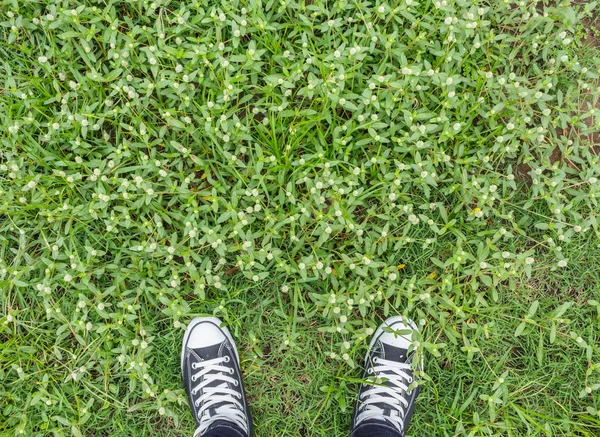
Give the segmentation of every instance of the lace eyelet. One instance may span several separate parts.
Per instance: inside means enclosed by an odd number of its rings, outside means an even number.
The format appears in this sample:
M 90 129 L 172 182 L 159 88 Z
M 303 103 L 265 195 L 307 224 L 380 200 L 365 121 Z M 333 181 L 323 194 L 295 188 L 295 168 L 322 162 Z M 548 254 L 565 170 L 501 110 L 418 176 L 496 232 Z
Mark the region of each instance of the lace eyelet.
M 230 361 L 230 360 L 229 356 L 225 356 L 224 359 L 225 357 L 224 361 L 225 363 L 229 363 Z
M 373 369 L 371 368 L 370 367 L 367 371 L 368 374 L 372 374 L 373 373 Z
M 374 357 L 372 361 L 374 362 L 372 363 L 378 363 L 378 357 Z
M 196 368 L 196 363 L 192 363 L 191 366 L 191 368 L 195 370 Z
M 234 374 L 234 370 L 235 369 L 231 368 L 229 369 L 229 373 L 233 375 Z
M 192 382 L 195 382 L 197 378 L 196 377 L 194 374 L 191 378 Z
M 236 388 L 239 384 L 237 380 L 234 380 L 234 386 L 236 386 Z

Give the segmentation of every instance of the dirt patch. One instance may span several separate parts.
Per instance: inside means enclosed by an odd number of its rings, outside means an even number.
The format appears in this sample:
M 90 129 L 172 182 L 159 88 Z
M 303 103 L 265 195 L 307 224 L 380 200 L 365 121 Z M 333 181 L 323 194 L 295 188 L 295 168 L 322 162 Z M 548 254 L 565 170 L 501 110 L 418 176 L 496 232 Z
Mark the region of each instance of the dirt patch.
M 525 163 L 521 163 L 516 166 L 514 171 L 514 175 L 517 181 L 524 182 L 529 187 L 532 183 L 532 178 L 529 173 L 532 169 L 530 165 Z
M 583 25 L 586 30 L 585 37 L 583 41 L 584 45 L 590 47 L 600 49 L 600 19 L 593 19 L 587 18 L 582 20 Z
M 600 155 L 600 131 L 597 127 L 597 122 L 600 116 L 600 97 L 594 96 L 592 90 L 588 93 L 582 95 L 577 110 L 571 115 L 574 116 L 588 114 L 592 108 L 596 108 L 596 113 L 583 118 L 576 124 L 569 124 L 567 128 L 557 128 L 555 131 L 555 138 L 559 141 L 579 144 L 580 150 L 579 157 L 586 157 L 584 149 L 588 148 L 592 155 Z M 522 182 L 529 187 L 532 183 L 532 178 L 529 174 L 533 167 L 526 163 L 520 163 L 515 166 L 513 173 L 517 181 Z M 564 155 L 559 146 L 555 146 L 548 158 L 551 165 L 558 162 L 566 164 L 569 167 L 576 170 L 580 170 L 580 166 Z M 589 85 L 591 90 L 600 88 L 600 80 Z M 533 149 L 532 153 L 536 159 L 542 159 Z

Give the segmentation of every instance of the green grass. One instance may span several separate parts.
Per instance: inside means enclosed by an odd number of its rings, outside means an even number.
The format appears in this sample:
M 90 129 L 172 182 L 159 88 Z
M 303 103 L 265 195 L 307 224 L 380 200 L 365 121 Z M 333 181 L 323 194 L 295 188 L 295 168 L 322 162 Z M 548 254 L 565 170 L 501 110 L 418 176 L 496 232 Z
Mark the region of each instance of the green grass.
M 65 0 L 57 3 L 0 0 L 0 436 L 191 436 L 195 429 L 180 378 L 179 356 L 184 327 L 196 315 L 216 315 L 225 321 L 237 341 L 257 436 L 347 436 L 370 330 L 390 315 L 404 314 L 421 326 L 417 352 L 425 357 L 417 406 L 407 437 L 592 436 L 600 435 L 600 143 L 600 49 L 597 45 L 598 2 L 467 1 L 319 2 L 233 0 L 224 2 L 118 1 L 89 2 Z

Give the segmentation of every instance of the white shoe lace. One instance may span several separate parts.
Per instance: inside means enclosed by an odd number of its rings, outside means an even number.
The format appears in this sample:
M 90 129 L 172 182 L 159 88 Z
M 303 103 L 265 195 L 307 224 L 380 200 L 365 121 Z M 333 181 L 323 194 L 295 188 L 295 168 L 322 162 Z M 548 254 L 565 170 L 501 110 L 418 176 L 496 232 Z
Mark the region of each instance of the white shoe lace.
M 362 393 L 359 399 L 362 403 L 360 407 L 359 413 L 356 418 L 356 425 L 368 419 L 386 420 L 401 432 L 404 426 L 404 420 L 409 402 L 402 395 L 407 389 L 413 380 L 412 376 L 407 373 L 411 368 L 411 363 L 400 363 L 375 357 L 372 362 L 377 365 L 369 368 L 368 373 L 370 374 L 374 373 L 378 378 L 383 377 L 387 378 L 387 385 L 374 385 L 370 388 Z M 391 407 L 391 416 L 384 415 L 384 410 L 375 404 L 379 403 Z
M 228 363 L 231 359 L 227 356 L 191 364 L 193 370 L 201 369 L 192 375 L 192 382 L 203 381 L 192 387 L 192 395 L 195 396 L 198 392 L 202 393 L 200 397 L 193 402 L 197 408 L 202 404 L 202 408 L 198 413 L 198 417 L 200 424 L 194 435 L 202 435 L 215 420 L 223 420 L 232 421 L 247 433 L 248 431 L 244 409 L 242 401 L 242 395 L 236 391 L 227 387 L 228 382 L 238 387 L 238 380 L 226 375 L 232 375 L 234 372 L 233 368 L 220 365 L 222 363 Z M 210 407 L 222 404 L 214 409 L 215 414 L 211 416 L 209 412 Z M 208 387 L 209 384 L 214 384 L 215 381 L 223 382 L 215 386 Z

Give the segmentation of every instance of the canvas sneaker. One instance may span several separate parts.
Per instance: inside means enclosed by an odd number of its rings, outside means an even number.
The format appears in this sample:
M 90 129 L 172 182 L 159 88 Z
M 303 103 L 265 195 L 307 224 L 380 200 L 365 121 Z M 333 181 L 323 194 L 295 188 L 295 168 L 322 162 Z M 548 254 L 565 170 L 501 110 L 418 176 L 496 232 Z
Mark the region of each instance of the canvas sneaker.
M 222 321 L 215 317 L 200 317 L 192 320 L 188 326 L 184 335 L 181 362 L 183 381 L 193 415 L 197 425 L 195 437 L 202 435 L 217 427 L 227 428 L 242 437 L 252 437 L 251 417 L 244 391 L 238 356 L 234 340 L 226 327 L 221 327 Z
M 413 370 L 412 363 L 416 354 L 409 348 L 413 343 L 413 333 L 418 331 L 415 323 L 401 316 L 396 316 L 388 319 L 377 329 L 371 342 L 365 360 L 365 370 L 363 376 L 370 383 L 363 383 L 360 387 L 352 421 L 351 436 L 357 437 L 364 433 L 369 434 L 375 429 L 386 435 L 404 436 L 412 415 L 419 391 L 418 387 L 409 392 L 408 387 L 413 381 Z M 400 331 L 401 335 L 383 331 L 383 327 L 390 327 L 396 331 Z M 416 370 L 422 369 L 423 362 L 419 362 Z

